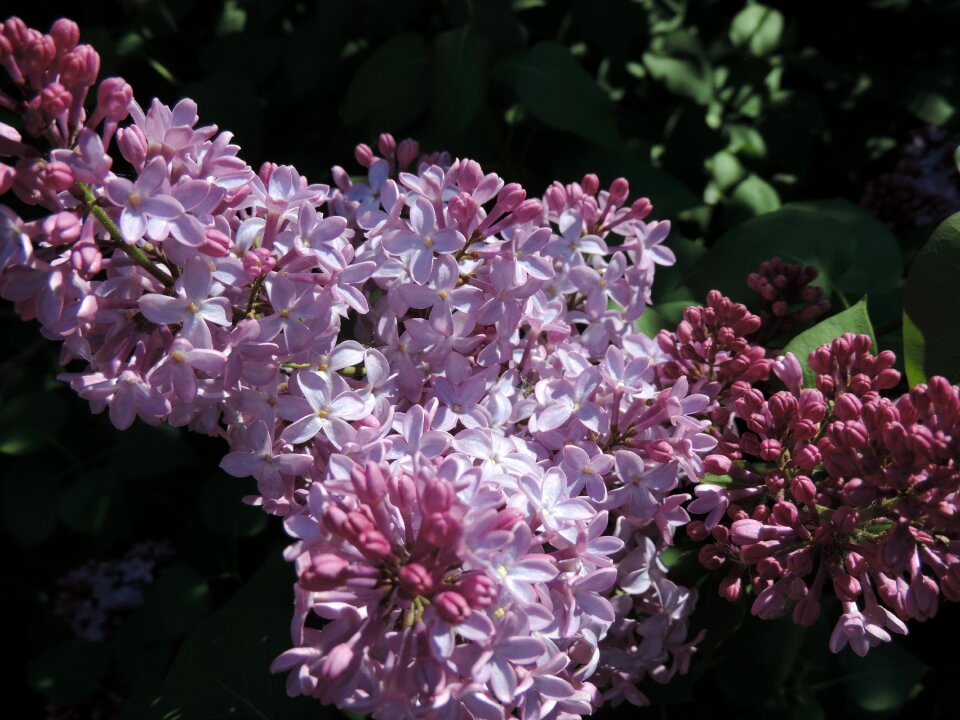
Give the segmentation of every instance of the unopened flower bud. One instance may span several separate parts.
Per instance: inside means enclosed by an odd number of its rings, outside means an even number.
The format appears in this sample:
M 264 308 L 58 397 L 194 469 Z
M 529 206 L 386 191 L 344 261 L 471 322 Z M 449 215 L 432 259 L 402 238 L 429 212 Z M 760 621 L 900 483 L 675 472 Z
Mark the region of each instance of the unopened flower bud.
M 467 620 L 471 614 L 471 607 L 464 597 L 455 591 L 444 591 L 433 597 L 432 601 L 438 613 L 443 620 L 451 624 L 459 624 Z
M 47 242 L 54 246 L 66 245 L 75 241 L 79 238 L 83 226 L 82 222 L 74 213 L 65 211 L 48 216 L 41 222 L 41 227 Z

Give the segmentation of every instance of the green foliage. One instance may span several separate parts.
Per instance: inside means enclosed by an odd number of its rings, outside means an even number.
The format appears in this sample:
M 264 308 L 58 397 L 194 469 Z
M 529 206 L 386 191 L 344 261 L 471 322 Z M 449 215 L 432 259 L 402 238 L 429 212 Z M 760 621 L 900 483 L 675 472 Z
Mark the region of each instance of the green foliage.
M 960 378 L 960 326 L 957 321 L 960 310 L 960 294 L 957 290 L 960 283 L 960 214 L 956 214 L 944 221 L 934 232 L 913 263 L 904 288 L 904 346 L 908 379 L 911 386 L 924 381 L 931 375 L 943 375 L 955 384 Z

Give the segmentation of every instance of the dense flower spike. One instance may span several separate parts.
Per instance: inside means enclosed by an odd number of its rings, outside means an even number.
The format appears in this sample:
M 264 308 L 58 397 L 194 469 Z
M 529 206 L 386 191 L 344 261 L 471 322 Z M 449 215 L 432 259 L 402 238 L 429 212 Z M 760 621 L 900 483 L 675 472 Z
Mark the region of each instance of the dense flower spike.
M 775 358 L 749 340 L 765 320 L 715 291 L 654 340 L 633 330 L 649 301 L 655 266 L 672 264 L 668 222 L 649 221 L 650 201 L 630 198 L 626 179 L 551 185 L 540 200 L 469 159 L 422 153 L 416 142 L 381 135 L 376 147 L 356 147 L 365 182 L 335 167 L 332 186 L 308 183 L 292 166 L 247 167 L 228 134 L 199 124 L 194 102 L 141 107 L 120 78 L 101 81 L 90 116 L 85 100 L 96 85 L 97 55 L 62 21 L 45 36 L 13 18 L 0 26 L 0 59 L 11 81 L 0 103 L 21 116 L 27 137 L 0 125 L 1 191 L 13 190 L 32 220 L 0 205 L 0 294 L 62 344 L 63 378 L 118 427 L 165 422 L 226 439 L 224 471 L 258 480 L 257 506 L 281 518 L 294 541 L 285 554 L 297 570 L 293 647 L 275 660 L 274 671 L 288 671 L 288 691 L 379 718 L 548 718 L 587 715 L 606 701 L 644 703 L 640 680 L 667 681 L 687 668 L 700 639 L 686 637 L 697 593 L 672 581 L 658 555 L 685 524 L 706 567 L 728 569 L 722 593 L 735 599 L 748 579 L 758 594 L 753 612 L 768 618 L 791 608 L 798 623 L 813 623 L 827 578 L 845 605 L 830 647 L 849 645 L 858 653 L 936 612 L 938 595 L 959 596 L 956 451 L 958 391 L 939 378 L 894 402 L 879 396 L 899 382 L 891 353 L 869 354 L 869 339 L 847 335 L 810 355 L 817 388 L 801 388 L 801 368 L 793 356 Z M 818 300 L 807 271 L 772 260 L 751 281 L 781 323 L 815 315 L 793 305 Z M 772 370 L 787 390 L 765 392 Z M 130 179 L 116 174 L 122 162 L 134 169 Z
M 603 190 L 597 176 L 550 187 L 542 201 L 466 159 L 421 154 L 415 142 L 381 135 L 376 151 L 362 144 L 355 155 L 369 176 L 362 184 L 334 167 L 334 187 L 308 184 L 293 167 L 267 164 L 255 172 L 241 160 L 229 134 L 199 123 L 194 102 L 141 107 L 119 78 L 96 83 L 98 57 L 61 23 L 45 36 L 12 18 L 0 30 L 8 84 L 2 104 L 24 118 L 25 137 L 3 125 L 4 186 L 32 208 L 28 220 L 3 207 L 0 259 L 0 294 L 62 344 L 71 387 L 123 429 L 140 417 L 226 438 L 225 471 L 257 479 L 260 495 L 252 501 L 283 520 L 296 541 L 287 552 L 297 571 L 294 648 L 276 660 L 275 671 L 290 670 L 288 689 L 377 717 L 527 717 L 588 715 L 606 699 L 645 702 L 636 684 L 646 676 L 663 683 L 686 668 L 697 643 L 686 638 L 696 593 L 671 582 L 656 555 L 688 519 L 676 489 L 703 473 L 703 457 L 717 445 L 700 414 L 710 400 L 679 377 L 666 388 L 657 384 L 657 346 L 630 327 L 648 304 L 655 266 L 675 261 L 663 244 L 670 223 L 649 221 L 649 200 L 629 200 L 629 185 L 620 177 Z M 342 319 L 351 319 L 354 338 L 341 337 Z M 33 52 L 63 42 L 64 52 Z
M 747 285 L 760 296 L 762 307 L 760 314 L 761 328 L 755 342 L 762 343 L 778 337 L 792 330 L 797 326 L 809 323 L 830 310 L 830 302 L 823 298 L 823 289 L 810 284 L 819 274 L 818 268 L 811 266 L 803 266 L 784 262 L 777 256 L 761 263 L 757 272 L 750 274 L 747 279 Z

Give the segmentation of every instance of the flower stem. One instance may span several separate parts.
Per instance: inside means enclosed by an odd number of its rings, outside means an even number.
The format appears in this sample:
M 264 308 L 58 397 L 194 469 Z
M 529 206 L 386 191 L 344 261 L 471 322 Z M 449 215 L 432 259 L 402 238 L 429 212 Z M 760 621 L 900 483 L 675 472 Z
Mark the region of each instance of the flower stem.
M 123 239 L 120 230 L 104 209 L 104 208 L 97 204 L 97 199 L 91 189 L 86 183 L 78 182 L 77 185 L 83 196 L 83 200 L 94 216 L 109 233 L 114 246 L 127 254 L 134 262 L 167 287 L 171 286 L 174 281 L 170 275 L 159 269 L 141 249 L 134 245 L 128 245 Z

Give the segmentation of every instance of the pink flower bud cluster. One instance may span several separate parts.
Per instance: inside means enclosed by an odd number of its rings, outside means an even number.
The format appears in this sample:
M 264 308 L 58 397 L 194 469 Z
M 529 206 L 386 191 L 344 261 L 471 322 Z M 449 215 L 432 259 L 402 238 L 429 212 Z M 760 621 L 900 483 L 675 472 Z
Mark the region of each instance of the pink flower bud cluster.
M 830 302 L 823 297 L 823 289 L 810 283 L 818 277 L 818 268 L 784 262 L 777 256 L 761 263 L 757 272 L 749 274 L 746 285 L 760 296 L 762 306 L 760 311 L 761 327 L 755 341 L 759 343 L 778 337 L 801 325 L 806 325 L 830 310 Z
M 688 536 L 705 542 L 700 549 L 700 562 L 709 569 L 725 568 L 720 594 L 733 601 L 748 582 L 754 590 L 753 614 L 767 619 L 790 611 L 795 622 L 809 627 L 821 614 L 821 594 L 827 581 L 844 607 L 829 644 L 835 653 L 848 644 L 860 656 L 895 633 L 906 634 L 908 620 L 925 621 L 936 614 L 940 594 L 956 601 L 960 587 L 960 524 L 957 512 L 960 477 L 957 468 L 960 427 L 960 390 L 938 377 L 893 401 L 879 394 L 899 383 L 892 352 L 870 353 L 870 337 L 847 334 L 809 354 L 809 366 L 816 374 L 816 388 L 801 388 L 801 367 L 791 353 L 775 361 L 773 370 L 786 389 L 774 392 L 737 383 L 729 388 L 734 416 L 722 433 L 717 453 L 707 457 L 703 465 L 712 474 L 695 488 L 696 499 L 686 507 L 693 514 L 706 516 L 687 525 Z
M 3 156 L 32 162 L 21 183 L 43 191 L 17 194 L 34 219 L 0 208 L 0 294 L 62 345 L 63 379 L 117 426 L 164 422 L 223 437 L 230 446 L 221 466 L 236 476 L 255 476 L 260 495 L 250 500 L 282 519 L 295 542 L 287 552 L 297 571 L 294 646 L 274 667 L 290 671 L 289 690 L 379 717 L 531 717 L 588 714 L 606 700 L 646 701 L 635 685 L 646 676 L 662 683 L 686 669 L 697 642 L 686 638 L 696 593 L 669 580 L 657 553 L 689 519 L 680 485 L 703 475 L 703 457 L 718 444 L 702 416 L 712 400 L 678 374 L 666 387 L 657 380 L 663 350 L 631 327 L 648 303 L 655 265 L 674 262 L 663 243 L 670 223 L 649 221 L 649 200 L 628 201 L 629 185 L 620 177 L 604 189 L 594 174 L 568 185 L 553 184 L 541 200 L 467 159 L 421 154 L 416 143 L 382 135 L 376 152 L 361 144 L 355 155 L 369 176 L 361 183 L 334 167 L 334 187 L 308 184 L 293 167 L 266 164 L 255 174 L 238 156 L 230 134 L 200 126 L 194 102 L 142 107 L 130 100 L 131 123 L 112 129 L 117 114 L 99 113 L 57 135 L 46 124 L 39 133 L 54 149 L 45 156 L 18 140 L 0 145 Z M 51 72 L 28 79 L 13 44 L 9 109 L 27 117 L 33 98 L 60 80 Z M 116 152 L 135 170 L 131 178 L 116 175 L 108 148 L 114 135 Z

